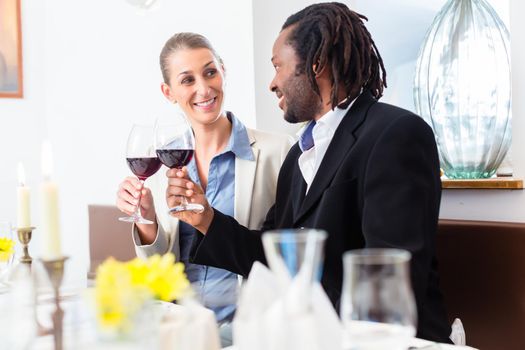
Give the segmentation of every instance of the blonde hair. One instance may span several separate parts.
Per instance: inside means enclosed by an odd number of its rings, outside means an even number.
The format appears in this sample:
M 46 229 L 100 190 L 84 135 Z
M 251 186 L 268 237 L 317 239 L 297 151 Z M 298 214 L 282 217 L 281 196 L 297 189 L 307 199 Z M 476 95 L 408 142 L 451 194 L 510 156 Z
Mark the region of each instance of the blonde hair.
M 189 32 L 181 32 L 173 35 L 165 44 L 160 54 L 160 66 L 164 82 L 168 85 L 170 75 L 168 61 L 169 58 L 172 54 L 181 49 L 195 49 L 204 48 L 210 50 L 216 59 L 217 59 L 221 65 L 223 62 L 207 38 L 200 34 Z

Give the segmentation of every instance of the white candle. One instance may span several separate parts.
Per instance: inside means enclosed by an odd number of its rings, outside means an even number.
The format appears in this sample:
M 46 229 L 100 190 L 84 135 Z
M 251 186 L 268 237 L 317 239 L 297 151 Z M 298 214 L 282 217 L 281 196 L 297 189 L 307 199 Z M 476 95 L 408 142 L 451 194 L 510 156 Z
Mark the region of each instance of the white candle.
M 50 143 L 45 141 L 42 148 L 42 172 L 44 177 L 44 181 L 40 187 L 42 218 L 41 222 L 42 226 L 41 230 L 43 239 L 43 259 L 56 259 L 62 257 L 60 240 L 59 219 L 58 196 L 58 186 L 51 180 L 52 168 L 52 155 Z
M 23 164 L 19 162 L 18 165 L 18 179 L 19 185 L 17 188 L 17 227 L 20 228 L 31 227 L 30 212 L 30 193 L 29 188 L 25 184 L 25 173 L 24 169 Z

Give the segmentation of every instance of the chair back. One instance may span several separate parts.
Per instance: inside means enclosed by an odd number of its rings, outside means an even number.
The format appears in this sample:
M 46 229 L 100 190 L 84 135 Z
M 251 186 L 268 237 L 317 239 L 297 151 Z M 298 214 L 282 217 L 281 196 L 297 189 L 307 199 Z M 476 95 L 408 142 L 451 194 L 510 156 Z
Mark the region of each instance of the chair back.
M 118 207 L 111 205 L 88 205 L 89 223 L 89 234 L 90 268 L 88 276 L 93 278 L 99 264 L 107 258 L 111 256 L 120 261 L 126 261 L 136 257 L 131 231 L 131 224 L 119 221 L 118 217 L 125 215 L 116 208 Z

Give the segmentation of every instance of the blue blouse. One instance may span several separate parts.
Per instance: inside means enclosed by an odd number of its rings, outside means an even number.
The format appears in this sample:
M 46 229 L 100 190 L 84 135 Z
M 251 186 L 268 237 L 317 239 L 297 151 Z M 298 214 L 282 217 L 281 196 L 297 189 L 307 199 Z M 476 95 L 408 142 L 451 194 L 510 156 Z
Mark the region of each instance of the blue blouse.
M 189 263 L 189 256 L 194 236 L 195 229 L 186 223 L 180 222 L 179 237 L 181 260 L 186 266 L 186 273 L 189 279 L 204 305 L 214 311 L 218 322 L 231 321 L 235 311 L 238 283 L 237 275 L 229 271 L 213 267 Z M 228 144 L 223 151 L 212 159 L 210 164 L 206 192 L 207 201 L 215 208 L 227 215 L 234 216 L 235 192 L 235 157 L 247 160 L 255 160 L 245 126 L 228 111 L 227 115 L 232 125 L 232 132 Z M 189 177 L 195 182 L 200 184 L 200 182 L 194 158 L 188 165 Z

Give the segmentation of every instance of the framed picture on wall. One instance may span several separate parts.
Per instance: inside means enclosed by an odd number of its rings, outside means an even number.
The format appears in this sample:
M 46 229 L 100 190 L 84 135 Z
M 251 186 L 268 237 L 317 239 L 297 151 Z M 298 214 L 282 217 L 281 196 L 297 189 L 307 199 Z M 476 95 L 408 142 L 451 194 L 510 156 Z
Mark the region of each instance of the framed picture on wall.
M 9 98 L 23 98 L 22 48 L 20 0 L 0 0 L 0 97 Z

